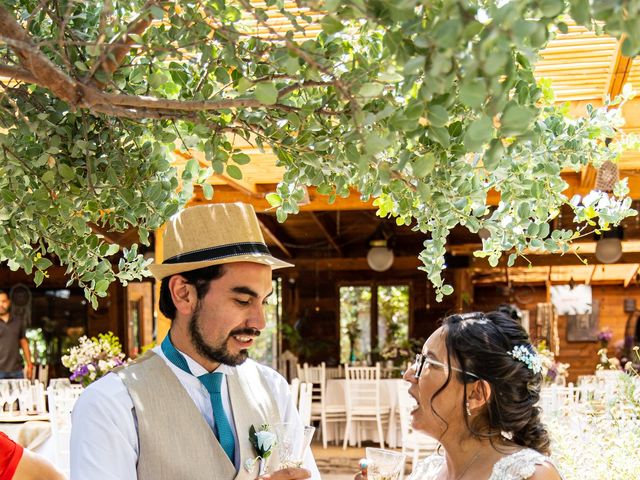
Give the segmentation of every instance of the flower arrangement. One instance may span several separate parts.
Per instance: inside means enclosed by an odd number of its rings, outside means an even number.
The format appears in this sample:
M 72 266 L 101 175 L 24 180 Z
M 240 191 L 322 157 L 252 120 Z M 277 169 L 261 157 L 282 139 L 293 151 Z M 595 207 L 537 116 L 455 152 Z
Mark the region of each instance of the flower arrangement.
M 256 457 L 247 459 L 244 464 L 244 468 L 248 471 L 251 472 L 257 460 L 259 463 L 259 476 L 265 473 L 265 461 L 271 454 L 271 450 L 276 441 L 276 435 L 271 430 L 271 426 L 264 424 L 257 429 L 252 425 L 249 431 L 249 440 L 257 455 Z
M 565 384 L 568 376 L 568 371 L 570 364 L 555 361 L 555 355 L 548 348 L 545 341 L 543 340 L 538 343 L 537 348 L 539 358 L 541 361 L 541 371 L 543 378 L 543 382 L 546 384 Z
M 613 336 L 613 332 L 610 327 L 605 327 L 599 331 L 597 335 L 597 339 L 600 343 L 603 348 L 607 347 Z
M 100 334 L 96 337 L 89 338 L 86 336 L 79 337 L 79 345 L 70 348 L 68 354 L 63 356 L 61 360 L 64 366 L 68 368 L 71 372 L 70 380 L 80 383 L 85 387 L 106 374 L 114 368 L 126 363 L 124 354 L 118 338 L 111 332 L 104 334 Z

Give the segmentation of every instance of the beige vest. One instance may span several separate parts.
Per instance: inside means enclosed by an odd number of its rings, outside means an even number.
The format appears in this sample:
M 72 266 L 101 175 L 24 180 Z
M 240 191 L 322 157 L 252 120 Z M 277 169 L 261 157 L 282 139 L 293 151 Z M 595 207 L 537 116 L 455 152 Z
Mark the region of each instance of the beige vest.
M 133 402 L 139 441 L 139 452 L 137 471 L 139 480 L 254 480 L 258 474 L 258 463 L 249 472 L 245 466 L 246 460 L 255 457 L 256 453 L 249 441 L 249 429 L 253 425 L 257 428 L 263 424 L 273 424 L 281 421 L 278 408 L 267 381 L 253 362 L 247 362 L 236 368 L 236 375 L 226 375 L 240 451 L 240 467 L 237 471 L 216 438 L 213 432 L 176 376 L 161 357 L 149 351 L 131 364 L 117 372 L 127 389 Z M 267 461 L 267 471 L 273 471 L 279 463 L 275 449 Z

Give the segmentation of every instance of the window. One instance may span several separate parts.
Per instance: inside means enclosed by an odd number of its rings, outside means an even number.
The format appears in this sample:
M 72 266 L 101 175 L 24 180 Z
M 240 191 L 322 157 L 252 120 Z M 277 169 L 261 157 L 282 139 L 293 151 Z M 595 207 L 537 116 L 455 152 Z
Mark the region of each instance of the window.
M 410 286 L 406 284 L 389 285 L 383 284 L 365 285 L 367 286 L 349 285 L 341 286 L 339 291 L 340 303 L 340 337 L 341 363 L 349 363 L 355 361 L 370 361 L 379 359 L 382 353 L 387 354 L 394 345 L 405 345 L 408 341 L 410 302 Z

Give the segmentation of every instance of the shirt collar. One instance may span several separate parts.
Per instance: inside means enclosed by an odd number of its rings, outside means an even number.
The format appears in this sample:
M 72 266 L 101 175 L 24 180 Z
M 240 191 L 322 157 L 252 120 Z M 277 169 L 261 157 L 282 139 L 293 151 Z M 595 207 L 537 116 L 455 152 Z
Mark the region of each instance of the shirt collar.
M 209 373 L 207 370 L 194 359 L 187 354 L 180 350 L 176 348 L 184 357 L 191 372 L 195 377 Z M 236 372 L 236 367 L 228 366 L 230 365 L 220 364 L 218 368 L 214 371 L 228 375 L 234 375 Z M 166 358 L 159 345 L 154 348 L 154 352 L 161 355 Z

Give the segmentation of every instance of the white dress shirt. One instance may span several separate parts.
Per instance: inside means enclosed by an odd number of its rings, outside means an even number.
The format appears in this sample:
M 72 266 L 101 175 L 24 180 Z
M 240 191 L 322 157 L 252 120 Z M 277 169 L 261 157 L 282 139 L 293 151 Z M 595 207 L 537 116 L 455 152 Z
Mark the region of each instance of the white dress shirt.
M 136 466 L 139 450 L 136 419 L 132 401 L 126 388 L 118 375 L 110 373 L 87 388 L 76 402 L 72 414 L 71 449 L 70 465 L 71 469 L 71 480 L 132 480 L 137 478 Z M 177 377 L 212 430 L 215 422 L 209 394 L 197 377 L 208 372 L 199 364 L 181 351 L 192 373 L 188 374 L 170 362 L 163 353 L 159 345 L 152 350 L 163 359 Z M 272 387 L 272 392 L 279 409 L 281 421 L 301 423 L 297 410 L 292 401 L 288 384 L 282 376 L 271 368 L 258 364 L 256 365 Z M 221 387 L 223 407 L 229 419 L 236 443 L 235 460 L 236 469 L 242 468 L 239 457 L 240 451 L 228 392 L 226 376 L 235 374 L 237 370 L 222 364 L 216 371 L 225 374 Z M 303 466 L 311 471 L 313 480 L 321 480 L 312 454 L 309 448 Z

